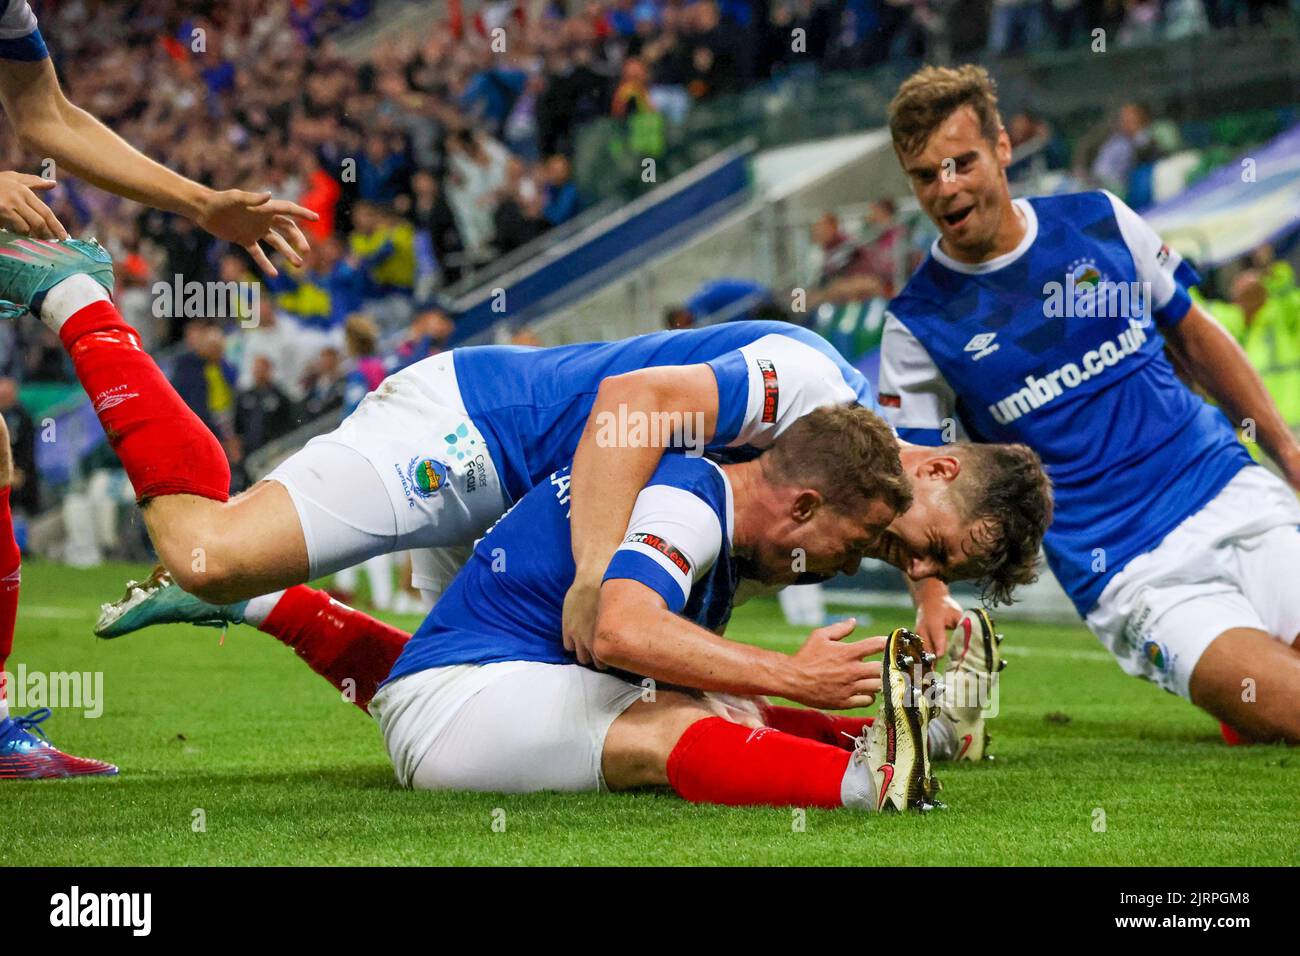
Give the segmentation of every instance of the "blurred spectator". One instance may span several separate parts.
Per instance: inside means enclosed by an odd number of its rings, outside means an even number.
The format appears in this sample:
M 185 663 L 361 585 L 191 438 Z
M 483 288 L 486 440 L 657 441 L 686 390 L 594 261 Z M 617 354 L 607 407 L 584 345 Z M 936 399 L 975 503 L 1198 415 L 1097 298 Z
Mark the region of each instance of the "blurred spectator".
M 8 430 L 13 467 L 10 500 L 13 507 L 30 515 L 40 510 L 40 491 L 35 456 L 36 432 L 34 419 L 19 400 L 18 383 L 11 377 L 1 377 L 0 382 L 0 413 L 3 417 Z
M 1122 197 L 1127 195 L 1130 177 L 1138 164 L 1153 161 L 1159 152 L 1152 136 L 1152 119 L 1149 109 L 1143 104 L 1131 102 L 1121 107 L 1115 119 L 1111 133 L 1101 144 L 1094 159 L 1090 163 L 1087 174 L 1089 181 L 1114 192 Z
M 305 421 L 338 411 L 343 406 L 346 375 L 340 351 L 331 345 L 322 350 L 312 363 L 304 380 L 306 396 L 302 405 L 302 413 Z
M 988 44 L 990 53 L 996 56 L 1036 50 L 1041 46 L 1044 29 L 1043 0 L 993 0 L 992 15 Z
M 495 245 L 500 254 L 506 254 L 534 240 L 544 233 L 549 224 L 543 216 L 543 194 L 536 181 L 528 175 L 526 165 L 516 157 L 511 157 L 508 162 L 506 183 L 499 192 L 494 215 Z
M 261 296 L 259 303 L 259 321 L 250 328 L 242 329 L 238 339 L 242 349 L 239 367 L 238 384 L 240 389 L 251 389 L 254 385 L 254 365 L 260 359 L 265 359 L 272 372 L 274 383 L 294 402 L 301 401 L 305 396 L 302 380 L 318 351 L 306 338 L 296 322 L 279 314 L 270 296 Z
M 507 152 L 501 144 L 484 132 L 464 129 L 448 140 L 449 175 L 448 201 L 455 214 L 466 249 L 472 254 L 484 255 L 493 235 L 491 198 L 506 182 Z
M 191 320 L 184 328 L 185 351 L 176 359 L 172 372 L 171 381 L 178 394 L 213 433 L 224 442 L 231 437 L 234 411 L 234 396 L 237 377 L 234 368 L 224 359 L 224 337 L 218 326 L 203 320 Z
M 349 365 L 344 381 L 342 416 L 345 418 L 353 412 L 367 394 L 375 389 L 391 370 L 379 354 L 379 330 L 373 320 L 366 316 L 358 314 L 348 318 L 345 329 L 345 338 Z
M 1272 295 L 1257 270 L 1247 269 L 1237 275 L 1232 284 L 1231 293 L 1232 302 L 1241 310 L 1244 326 L 1242 344 L 1252 364 L 1259 373 L 1287 423 L 1293 427 L 1300 426 L 1300 311 L 1283 295 Z
M 253 360 L 251 386 L 238 392 L 234 420 L 234 429 L 240 440 L 243 456 L 251 455 L 270 442 L 292 431 L 295 425 L 293 403 L 287 394 L 276 384 L 272 362 L 266 355 L 259 355 Z
M 418 312 L 413 319 L 395 353 L 394 362 L 396 368 L 403 368 L 437 354 L 445 349 L 455 328 L 454 322 L 439 308 L 427 308 Z
M 555 227 L 567 221 L 577 214 L 579 203 L 577 190 L 571 179 L 571 172 L 569 162 L 564 156 L 557 154 L 548 158 L 545 167 L 543 193 L 544 203 L 543 216 L 548 224 Z
M 910 274 L 915 263 L 899 257 L 906 257 L 907 229 L 898 219 L 896 204 L 890 199 L 881 199 L 871 203 L 865 221 L 865 240 L 861 248 L 862 274 L 876 279 L 882 287 L 881 294 L 892 297 L 896 290 L 896 276 Z
M 675 330 L 691 328 L 706 318 L 724 321 L 734 321 L 748 319 L 768 319 L 789 320 L 789 316 L 767 286 L 755 280 L 725 277 L 704 282 L 680 305 L 665 309 L 664 319 L 666 329 Z
M 454 284 L 462 275 L 462 256 L 464 245 L 453 213 L 435 175 L 426 170 L 419 170 L 412 177 L 413 196 L 410 213 L 416 232 L 415 238 L 417 258 L 423 255 L 429 257 L 423 271 L 436 273 L 440 280 L 437 284 Z

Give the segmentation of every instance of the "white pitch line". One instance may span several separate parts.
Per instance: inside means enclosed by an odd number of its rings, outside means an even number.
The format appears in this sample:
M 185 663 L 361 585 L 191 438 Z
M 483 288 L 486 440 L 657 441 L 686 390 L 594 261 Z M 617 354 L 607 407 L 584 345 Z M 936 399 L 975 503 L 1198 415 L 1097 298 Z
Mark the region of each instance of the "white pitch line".
M 1111 663 L 1116 659 L 1110 654 L 1101 650 L 1078 650 L 1044 647 L 1029 647 L 1004 644 L 999 646 L 999 652 L 1006 656 L 1048 658 Z M 806 637 L 769 636 L 764 639 L 764 643 L 775 643 L 785 646 L 798 647 L 805 641 Z
M 53 606 L 30 606 L 22 605 L 19 611 L 19 617 L 26 616 L 55 619 L 87 619 L 93 616 L 89 611 Z
M 1010 646 L 1004 644 L 999 646 L 999 652 L 1004 655 L 1015 656 L 1040 657 L 1049 657 L 1061 659 L 1112 662 L 1116 659 L 1107 652 L 1034 647 Z

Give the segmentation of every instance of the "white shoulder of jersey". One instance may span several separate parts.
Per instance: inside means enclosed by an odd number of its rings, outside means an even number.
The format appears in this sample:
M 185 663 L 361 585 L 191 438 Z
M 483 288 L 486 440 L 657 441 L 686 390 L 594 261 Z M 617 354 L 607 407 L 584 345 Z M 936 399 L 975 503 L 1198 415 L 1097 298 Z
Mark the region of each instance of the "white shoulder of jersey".
M 1111 203 L 1124 241 L 1134 259 L 1139 281 L 1150 283 L 1151 306 L 1156 309 L 1163 308 L 1175 295 L 1177 288 L 1174 272 L 1182 260 L 1181 256 L 1166 245 L 1155 231 L 1130 207 L 1122 200 L 1107 190 L 1103 191 Z
M 37 20 L 27 0 L 7 0 L 3 6 L 3 10 L 0 14 L 0 39 L 17 39 L 31 34 L 37 27 Z
M 956 396 L 923 344 L 892 312 L 887 312 L 882 333 L 881 356 L 878 389 L 878 402 L 882 416 L 895 429 L 942 429 L 947 421 L 955 421 Z
M 710 570 L 719 558 L 724 544 L 723 528 L 714 510 L 700 497 L 684 489 L 666 485 L 649 485 L 640 492 L 635 503 L 621 551 L 629 550 L 646 556 L 662 567 L 681 588 L 684 602 L 688 597 L 695 581 Z M 728 521 L 731 521 L 730 488 L 728 484 Z
M 748 403 L 744 420 L 732 444 L 766 448 L 792 423 L 817 408 L 857 401 L 857 394 L 845 380 L 842 370 L 829 356 L 805 343 L 781 334 L 768 334 L 740 348 L 748 373 Z

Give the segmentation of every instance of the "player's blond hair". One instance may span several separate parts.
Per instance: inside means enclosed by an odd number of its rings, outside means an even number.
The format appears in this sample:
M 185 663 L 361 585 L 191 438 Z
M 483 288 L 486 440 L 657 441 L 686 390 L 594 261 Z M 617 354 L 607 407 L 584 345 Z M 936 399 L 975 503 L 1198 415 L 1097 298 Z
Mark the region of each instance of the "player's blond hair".
M 897 150 L 904 156 L 910 156 L 922 150 L 929 138 L 942 122 L 958 109 L 967 106 L 972 108 L 978 120 L 983 137 L 992 145 L 996 145 L 1003 124 L 997 106 L 997 84 L 983 67 L 968 64 L 958 67 L 925 67 L 914 73 L 901 84 L 888 109 L 888 121 L 892 139 Z

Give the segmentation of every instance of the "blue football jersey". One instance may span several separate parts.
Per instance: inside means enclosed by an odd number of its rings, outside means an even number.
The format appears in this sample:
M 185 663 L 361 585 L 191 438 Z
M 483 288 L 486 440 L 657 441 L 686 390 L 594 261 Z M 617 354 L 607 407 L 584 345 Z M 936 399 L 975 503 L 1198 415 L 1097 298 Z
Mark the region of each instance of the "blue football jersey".
M 26 0 L 0 0 L 0 59 L 23 61 L 37 61 L 48 57 L 48 51 L 37 26 L 37 19 Z
M 890 309 L 883 336 L 879 399 L 883 412 L 903 439 L 928 445 L 959 436 L 990 442 L 1023 442 L 1038 451 L 1055 486 L 1056 514 L 1044 543 L 1050 566 L 1082 615 L 1092 608 L 1110 578 L 1210 500 L 1250 459 L 1226 418 L 1182 384 L 1164 353 L 1160 328 L 1177 324 L 1191 307 L 1187 288 L 1199 281 L 1193 269 L 1116 196 L 1098 191 L 1015 201 L 1028 229 L 1018 248 L 991 261 L 970 266 L 951 259 L 936 245 Z
M 558 470 L 522 497 L 477 543 L 468 562 L 404 648 L 387 681 L 426 669 L 456 664 L 519 661 L 572 664 L 576 658 L 562 646 L 562 603 L 575 574 L 569 524 L 569 468 Z M 660 594 L 669 609 L 710 630 L 720 630 L 728 621 L 738 580 L 732 556 L 733 510 L 730 486 L 721 468 L 708 459 L 673 453 L 665 456 L 635 503 L 625 540 L 615 553 L 603 578 L 636 580 Z
M 682 331 L 665 331 L 607 343 L 589 343 L 542 349 L 506 346 L 466 347 L 452 352 L 465 409 L 484 436 L 510 499 L 515 500 L 572 459 L 602 379 L 651 366 L 710 364 L 718 380 L 719 414 L 717 429 L 706 449 L 765 448 L 793 421 L 819 406 L 856 402 L 875 409 L 872 385 L 827 342 L 812 331 L 784 322 L 750 320 Z

